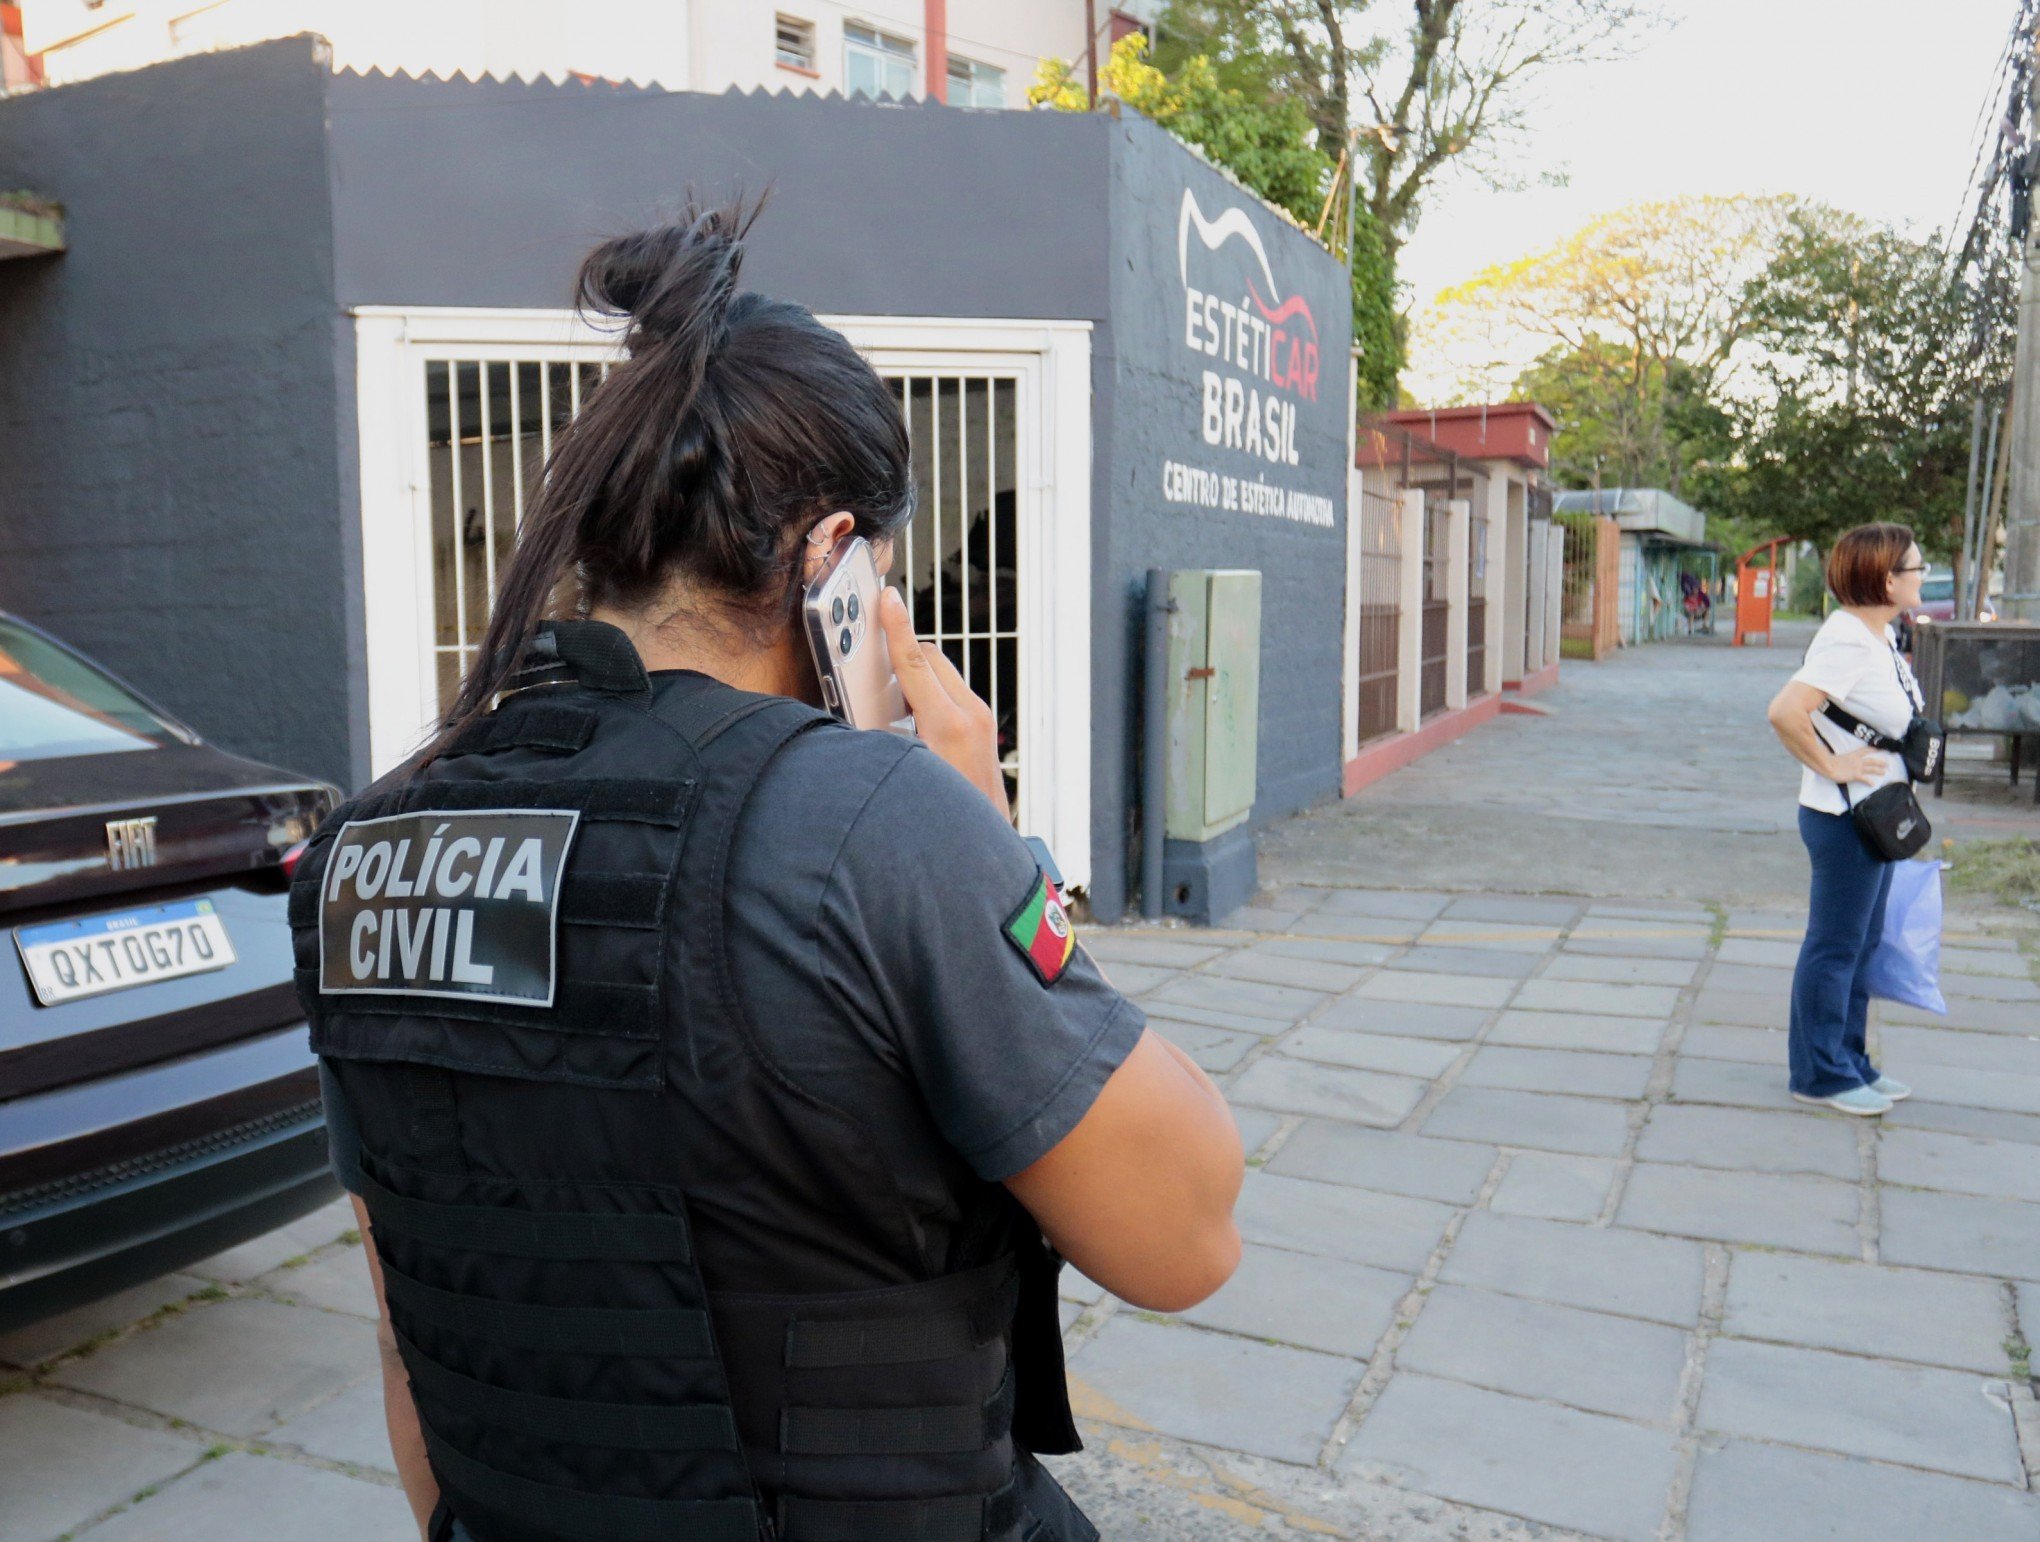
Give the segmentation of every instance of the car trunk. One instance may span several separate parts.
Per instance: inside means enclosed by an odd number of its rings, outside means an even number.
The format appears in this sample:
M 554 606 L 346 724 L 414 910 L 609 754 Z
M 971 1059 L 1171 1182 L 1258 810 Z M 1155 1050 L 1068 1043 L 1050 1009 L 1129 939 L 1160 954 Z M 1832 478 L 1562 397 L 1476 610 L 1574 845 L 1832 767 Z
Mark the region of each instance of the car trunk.
M 137 900 L 148 891 L 213 878 L 276 870 L 285 850 L 308 836 L 331 804 L 331 790 L 316 782 L 281 777 L 273 770 L 200 745 L 173 743 L 139 752 L 23 761 L 0 768 L 0 917 L 110 896 Z M 154 818 L 147 862 L 134 852 L 117 856 L 108 828 L 115 821 Z
M 204 900 L 226 931 L 235 959 L 224 967 L 43 1005 L 20 964 L 0 972 L 0 1101 L 149 1065 L 271 1030 L 297 1018 L 282 858 L 331 808 L 332 790 L 198 745 L 173 744 L 142 752 L 19 762 L 0 771 L 0 926 L 10 928 Z M 122 844 L 109 837 L 109 824 L 154 819 L 152 828 Z

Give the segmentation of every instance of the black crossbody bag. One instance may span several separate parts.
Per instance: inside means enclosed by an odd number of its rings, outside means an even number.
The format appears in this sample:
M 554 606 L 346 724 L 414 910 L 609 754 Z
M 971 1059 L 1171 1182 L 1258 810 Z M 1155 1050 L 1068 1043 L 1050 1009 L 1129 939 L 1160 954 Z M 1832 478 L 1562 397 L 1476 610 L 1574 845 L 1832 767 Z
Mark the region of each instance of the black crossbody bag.
M 1830 701 L 1822 713 L 1858 740 L 1883 752 L 1900 755 L 1909 780 L 1878 787 L 1859 802 L 1852 801 L 1847 784 L 1837 782 L 1859 835 L 1868 850 L 1882 861 L 1909 860 L 1931 840 L 1932 828 L 1913 791 L 1911 781 L 1930 781 L 1939 770 L 1947 736 L 1938 722 L 1923 715 L 1923 704 L 1894 651 L 1893 660 L 1902 690 L 1915 710 L 1902 740 L 1884 734 Z

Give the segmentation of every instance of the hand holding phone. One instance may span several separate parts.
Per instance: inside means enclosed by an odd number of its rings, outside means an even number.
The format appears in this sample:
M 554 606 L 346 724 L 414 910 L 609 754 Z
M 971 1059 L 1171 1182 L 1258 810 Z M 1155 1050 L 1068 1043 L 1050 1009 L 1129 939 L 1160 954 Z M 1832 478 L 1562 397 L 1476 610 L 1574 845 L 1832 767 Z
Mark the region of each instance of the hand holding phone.
M 912 711 L 917 733 L 933 750 L 988 796 L 1004 817 L 1012 817 L 998 751 L 997 715 L 968 685 L 941 649 L 925 647 L 915 635 L 905 602 L 896 591 L 885 590 L 879 605 L 880 620 L 898 682 Z

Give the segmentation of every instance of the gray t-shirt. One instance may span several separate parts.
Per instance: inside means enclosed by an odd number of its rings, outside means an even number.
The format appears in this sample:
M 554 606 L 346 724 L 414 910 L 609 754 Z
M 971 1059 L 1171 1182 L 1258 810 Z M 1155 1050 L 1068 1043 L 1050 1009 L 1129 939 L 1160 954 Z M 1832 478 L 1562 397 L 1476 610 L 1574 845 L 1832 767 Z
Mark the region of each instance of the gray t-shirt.
M 766 769 L 740 821 L 730 854 L 728 915 L 732 973 L 763 1049 L 790 1078 L 855 1117 L 886 1159 L 909 1206 L 922 1257 L 900 1261 L 915 1273 L 944 1271 L 980 1261 L 984 1207 L 972 1195 L 1035 1162 L 1074 1128 L 1141 1035 L 1144 1016 L 1107 982 L 1080 945 L 1056 974 L 1052 947 L 1027 909 L 1041 876 L 1032 854 L 984 795 L 923 745 L 883 733 L 820 730 L 795 739 Z M 336 1166 L 347 1179 L 350 1122 L 327 1077 Z M 1047 955 L 1022 947 L 1029 929 Z

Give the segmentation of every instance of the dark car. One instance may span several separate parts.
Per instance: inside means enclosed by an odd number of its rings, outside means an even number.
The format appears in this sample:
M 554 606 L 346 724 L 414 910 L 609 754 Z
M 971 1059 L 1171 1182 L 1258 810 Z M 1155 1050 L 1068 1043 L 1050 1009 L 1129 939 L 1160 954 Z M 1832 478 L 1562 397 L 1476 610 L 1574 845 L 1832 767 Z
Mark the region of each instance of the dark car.
M 339 1193 L 328 1171 L 316 1069 L 293 984 L 286 880 L 296 852 L 336 802 L 331 786 L 220 751 L 108 673 L 38 629 L 0 613 L 0 1274 L 0 1332 L 197 1261 L 307 1213 Z

